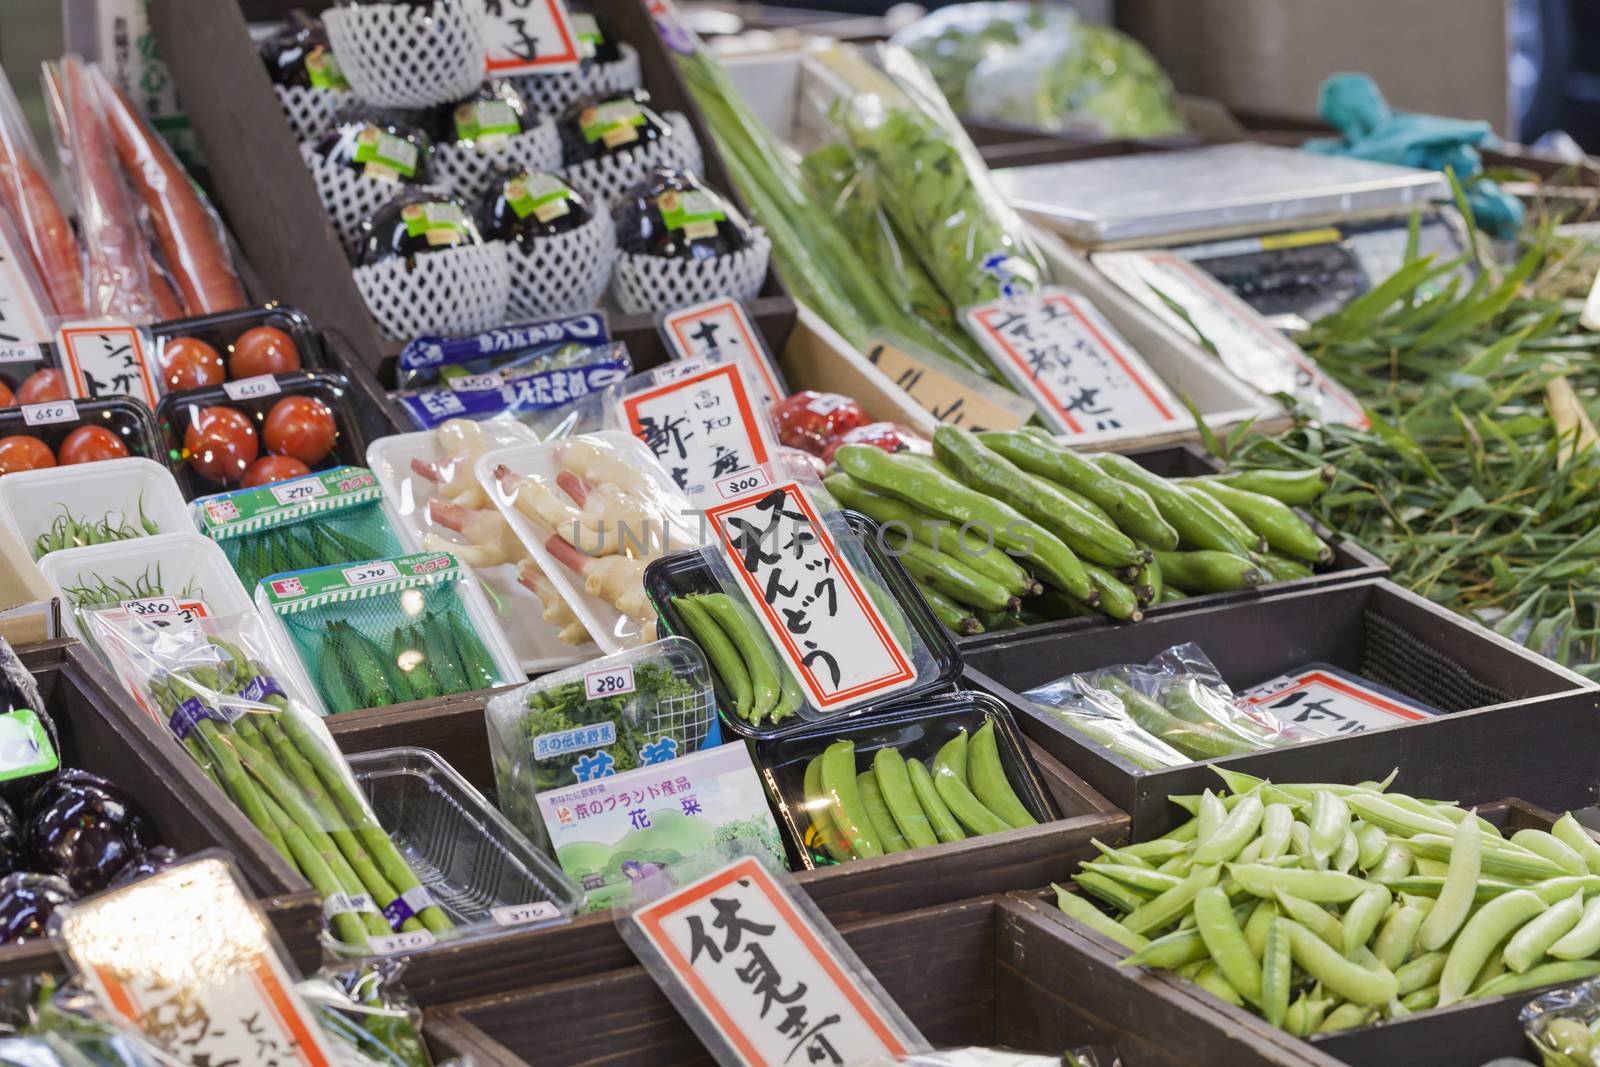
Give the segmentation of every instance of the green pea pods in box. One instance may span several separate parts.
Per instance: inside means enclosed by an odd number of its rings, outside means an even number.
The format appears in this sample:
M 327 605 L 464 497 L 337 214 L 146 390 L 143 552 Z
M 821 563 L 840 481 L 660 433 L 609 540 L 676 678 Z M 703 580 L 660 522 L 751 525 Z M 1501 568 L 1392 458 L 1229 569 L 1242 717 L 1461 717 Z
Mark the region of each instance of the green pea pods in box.
M 482 690 L 526 680 L 474 578 L 448 553 L 433 552 L 389 557 L 278 574 L 257 584 L 256 601 L 286 659 L 298 666 L 305 691 L 314 692 L 324 715 Z
M 716 701 L 709 668 L 699 646 L 684 637 L 673 636 L 546 675 L 522 687 L 490 698 L 485 710 L 499 805 L 519 829 L 541 844 L 549 840 L 536 800 L 537 794 L 695 752 L 716 736 Z
M 250 589 L 268 575 L 399 555 L 405 550 L 396 531 L 396 521 L 370 469 L 345 466 L 281 482 L 203 497 L 192 502 L 191 510 L 198 527 L 221 546 L 242 582 Z

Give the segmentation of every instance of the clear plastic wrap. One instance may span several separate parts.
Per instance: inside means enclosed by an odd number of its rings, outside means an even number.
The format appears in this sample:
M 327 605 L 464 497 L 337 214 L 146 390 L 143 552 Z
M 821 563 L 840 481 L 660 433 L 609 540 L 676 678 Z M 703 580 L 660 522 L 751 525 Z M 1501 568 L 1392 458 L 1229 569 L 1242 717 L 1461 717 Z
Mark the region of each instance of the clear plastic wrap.
M 76 979 L 59 985 L 53 976 L 43 974 L 10 978 L 0 984 L 0 1064 L 33 1067 L 187 1067 L 185 1062 L 171 1055 L 107 1011 L 104 1005 Z
M 446 931 L 453 925 L 433 901 L 372 811 L 344 758 L 307 699 L 303 687 L 278 663 L 259 617 L 253 613 L 197 619 L 186 625 L 162 626 L 123 612 L 87 613 L 82 624 L 138 701 L 173 732 L 196 763 L 324 898 L 324 910 L 334 938 L 347 947 L 362 948 L 373 938 L 411 930 Z
M 1596 1067 L 1600 1062 L 1600 978 L 1567 988 L 1554 990 L 1536 998 L 1524 1006 L 1518 1016 L 1528 1039 L 1540 1051 L 1543 1067 Z
M 48 294 L 50 310 L 63 321 L 84 318 L 87 310 L 82 249 L 48 179 L 48 171 L 8 80 L 0 69 L 0 204 L 8 215 L 21 242 L 17 247 L 27 250 L 32 274 Z
M 426 336 L 413 339 L 402 348 L 397 359 L 397 376 L 401 389 L 416 388 L 462 376 L 481 375 L 535 357 L 553 357 L 578 348 L 594 348 L 612 340 L 604 314 L 595 311 L 531 321 L 510 323 L 472 334 L 456 336 Z
M 349 969 L 328 968 L 297 983 L 296 990 L 315 1015 L 325 1036 L 341 1045 L 341 1051 L 364 1057 L 359 1062 L 379 1064 L 383 1067 L 432 1067 L 433 1062 L 422 1035 L 422 1012 L 401 986 L 404 960 L 382 960 Z
M 1197 645 L 1189 642 L 1163 651 L 1147 664 L 1110 666 L 1071 675 L 1027 691 L 1024 695 L 1062 720 L 1065 725 L 1140 767 L 1153 769 L 1309 740 L 1314 736 L 1257 708 L 1243 710 L 1217 670 Z

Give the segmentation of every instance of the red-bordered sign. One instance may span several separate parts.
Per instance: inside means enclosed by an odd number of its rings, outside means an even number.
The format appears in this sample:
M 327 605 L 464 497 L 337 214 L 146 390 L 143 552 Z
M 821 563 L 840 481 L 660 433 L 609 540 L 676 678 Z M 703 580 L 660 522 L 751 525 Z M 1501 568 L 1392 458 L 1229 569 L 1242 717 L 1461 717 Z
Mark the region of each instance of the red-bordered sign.
M 769 404 L 783 398 L 787 394 L 773 372 L 766 348 L 741 303 L 729 296 L 666 312 L 660 320 L 660 328 L 678 358 L 687 359 L 718 353 L 728 356 L 747 358 L 760 378 L 762 390 L 767 394 Z M 709 325 L 713 327 L 712 340 L 700 339 L 694 331 Z M 729 332 L 720 339 L 714 339 L 716 328 L 725 328 Z
M 491 4 L 485 32 L 488 43 L 486 66 L 490 77 L 530 74 L 549 74 L 575 69 L 581 62 L 576 33 L 569 13 L 562 0 L 500 0 Z
M 769 462 L 771 452 L 738 363 L 730 361 L 631 395 L 621 400 L 621 408 L 630 432 L 647 445 L 694 502 L 719 498 L 712 488 L 723 479 Z M 732 413 L 721 410 L 725 402 L 733 407 Z
M 142 399 L 153 409 L 159 396 L 155 377 L 150 368 L 141 334 L 137 328 L 124 323 L 108 322 L 79 322 L 63 325 L 56 335 L 56 342 L 64 364 L 72 395 L 79 398 L 96 398 L 119 395 Z

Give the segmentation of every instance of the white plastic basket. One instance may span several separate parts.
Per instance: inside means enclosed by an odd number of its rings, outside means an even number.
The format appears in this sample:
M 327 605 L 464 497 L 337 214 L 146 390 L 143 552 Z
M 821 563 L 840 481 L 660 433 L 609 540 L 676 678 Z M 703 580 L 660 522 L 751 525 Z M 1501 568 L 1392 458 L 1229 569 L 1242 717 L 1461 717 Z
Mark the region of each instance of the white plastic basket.
M 663 116 L 673 131 L 672 137 L 646 143 L 632 151 L 604 156 L 566 166 L 561 173 L 569 185 L 598 203 L 610 204 L 642 181 L 657 166 L 685 170 L 699 175 L 703 168 L 702 152 L 686 116 L 677 112 L 667 112 Z
M 312 87 L 274 85 L 276 93 L 296 140 L 302 142 L 313 140 L 332 127 L 335 111 L 355 100 L 354 94 L 348 89 L 327 89 Z
M 605 205 L 597 205 L 597 213 L 585 224 L 569 232 L 535 240 L 527 245 L 507 241 L 507 256 L 511 288 L 509 311 L 518 318 L 536 319 L 597 308 L 611 280 L 618 253 L 613 222 Z
M 353 91 L 364 100 L 375 105 L 402 108 L 423 108 L 464 98 L 477 89 L 484 79 L 487 48 L 486 30 L 487 20 L 482 0 L 438 0 L 430 7 L 378 3 L 331 7 L 323 15 L 331 46 Z
M 382 331 L 391 338 L 407 340 L 424 335 L 467 333 L 505 322 L 510 286 L 509 270 L 505 246 L 498 241 L 482 245 L 457 247 L 417 255 L 410 260 L 394 259 L 355 268 L 352 274 L 369 310 Z
M 189 533 L 195 528 L 171 470 L 147 458 L 129 457 L 98 462 L 13 473 L 0 479 L 0 519 L 32 555 L 36 539 L 49 532 L 59 517 L 68 516 L 81 521 L 97 521 L 104 517 L 117 526 L 125 522 L 142 531 L 141 517 L 153 523 L 159 533 Z
M 625 314 L 676 308 L 703 302 L 719 296 L 731 296 L 740 300 L 749 300 L 757 295 L 767 272 L 772 245 L 761 228 L 756 228 L 753 240 L 749 246 L 733 254 L 702 260 L 652 256 L 625 252 L 619 254 L 613 276 L 612 293 L 617 304 Z
M 543 114 L 558 114 L 575 101 L 586 96 L 601 95 L 638 88 L 642 83 L 638 52 L 630 45 L 624 42 L 619 44 L 620 59 L 606 64 L 595 63 L 587 67 L 565 72 L 522 76 L 511 79 L 531 109 Z
M 437 188 L 442 196 L 447 190 L 433 186 L 422 187 L 367 177 L 339 164 L 330 162 L 317 151 L 314 143 L 306 142 L 300 145 L 300 150 L 328 216 L 348 255 L 356 251 L 360 238 L 360 225 L 381 207 L 400 193 L 419 188 Z
M 470 202 L 479 198 L 489 186 L 492 175 L 501 168 L 554 171 L 561 165 L 561 147 L 558 129 L 554 121 L 547 117 L 530 129 L 494 143 L 486 150 L 475 145 L 439 143 L 434 146 L 431 163 L 433 181 L 448 188 L 456 195 Z

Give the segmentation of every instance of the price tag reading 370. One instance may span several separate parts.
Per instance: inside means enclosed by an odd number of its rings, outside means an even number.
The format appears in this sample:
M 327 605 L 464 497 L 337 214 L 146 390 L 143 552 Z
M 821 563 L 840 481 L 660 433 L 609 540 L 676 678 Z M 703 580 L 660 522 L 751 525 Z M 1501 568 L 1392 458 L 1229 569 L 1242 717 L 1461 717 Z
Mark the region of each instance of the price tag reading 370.
M 836 711 L 911 686 L 917 675 L 908 651 L 869 595 L 861 577 L 842 552 L 799 484 L 787 481 L 708 509 L 706 516 L 733 573 L 767 633 L 802 684 L 814 708 Z

